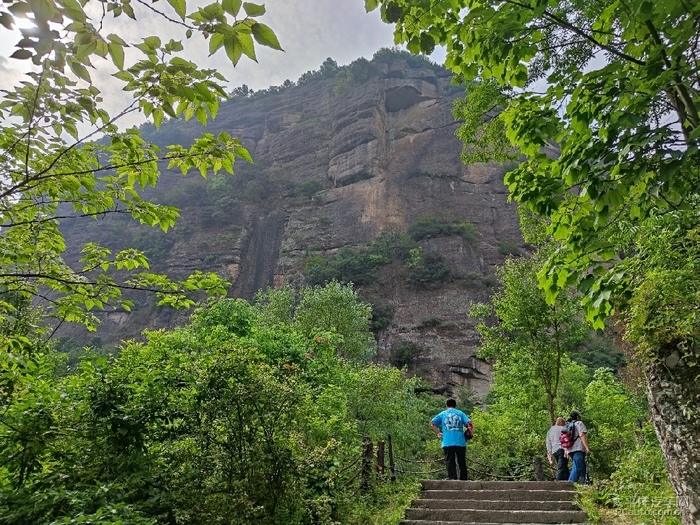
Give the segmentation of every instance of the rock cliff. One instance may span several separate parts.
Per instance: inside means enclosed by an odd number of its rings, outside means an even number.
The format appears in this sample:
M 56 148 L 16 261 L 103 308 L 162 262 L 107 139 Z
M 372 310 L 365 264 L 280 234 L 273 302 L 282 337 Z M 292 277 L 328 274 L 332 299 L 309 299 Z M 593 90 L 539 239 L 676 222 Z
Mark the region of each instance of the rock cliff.
M 113 245 L 129 242 L 143 248 L 154 261 L 154 268 L 179 277 L 197 268 L 217 271 L 232 281 L 231 295 L 250 299 L 257 290 L 289 282 L 304 283 L 305 262 L 310 255 L 329 257 L 343 247 L 363 247 L 384 233 L 403 233 L 423 217 L 437 217 L 454 224 L 473 224 L 472 237 L 457 234 L 429 235 L 416 242 L 425 253 L 440 253 L 449 269 L 449 278 L 429 287 L 414 287 L 403 278 L 407 268 L 396 261 L 380 267 L 375 281 L 359 287 L 361 294 L 385 312 L 389 323 L 377 330 L 379 358 L 409 365 L 409 369 L 429 379 L 438 388 L 466 387 L 483 396 L 490 380 L 490 366 L 474 357 L 478 337 L 466 312 L 470 302 L 487 300 L 494 267 L 521 244 L 515 205 L 507 203 L 507 191 L 502 182 L 502 165 L 463 165 L 460 160 L 461 144 L 453 134 L 458 126 L 451 115 L 452 101 L 463 93 L 450 83 L 449 72 L 423 61 L 398 58 L 365 61 L 268 96 L 238 97 L 224 104 L 208 132 L 225 131 L 241 139 L 256 161 L 250 166 L 239 160 L 233 179 L 188 177 L 166 172 L 155 199 L 181 207 L 182 219 L 171 235 L 126 228 L 116 218 L 98 222 L 87 228 L 67 225 L 69 239 L 86 240 L 93 237 Z M 104 342 L 137 335 L 142 329 L 176 325 L 187 314 L 154 307 L 150 298 L 136 295 L 138 307 L 134 313 L 105 313 L 99 333 Z M 189 141 L 202 130 L 193 123 L 169 122 L 151 137 L 161 141 Z

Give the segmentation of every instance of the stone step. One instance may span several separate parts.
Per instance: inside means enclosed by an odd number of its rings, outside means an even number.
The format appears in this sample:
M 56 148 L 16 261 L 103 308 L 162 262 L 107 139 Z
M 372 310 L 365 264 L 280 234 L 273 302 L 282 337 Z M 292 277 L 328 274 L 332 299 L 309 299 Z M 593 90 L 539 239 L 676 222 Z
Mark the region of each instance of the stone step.
M 540 482 L 534 481 L 471 481 L 449 480 L 422 480 L 421 483 L 424 490 L 512 490 L 516 489 L 539 490 L 565 490 L 574 491 L 574 483 L 566 481 L 544 481 Z
M 465 494 L 461 499 L 417 499 L 412 501 L 411 507 L 415 508 L 432 509 L 460 509 L 464 510 L 468 509 L 481 510 L 533 510 L 554 511 L 559 510 L 570 511 L 574 511 L 578 510 L 577 504 L 570 500 L 553 501 L 525 500 L 511 500 L 497 499 L 491 500 L 476 498 L 475 500 L 471 495 Z
M 586 513 L 582 511 L 550 511 L 528 510 L 467 510 L 449 509 L 445 510 L 435 509 L 419 509 L 411 508 L 406 510 L 405 520 L 423 521 L 423 525 L 432 524 L 436 522 L 445 522 L 449 523 L 469 521 L 476 523 L 527 523 L 550 524 L 561 524 L 582 523 L 586 521 L 587 517 Z
M 532 490 L 514 489 L 496 490 L 490 489 L 488 490 L 425 490 L 421 492 L 421 499 L 457 500 L 462 499 L 477 499 L 492 500 L 515 501 L 572 501 L 576 492 L 573 490 Z
M 401 520 L 398 525 L 547 525 L 540 523 L 505 523 L 485 522 L 463 521 L 434 521 L 412 520 Z M 569 525 L 588 525 L 587 521 L 578 523 L 567 524 Z

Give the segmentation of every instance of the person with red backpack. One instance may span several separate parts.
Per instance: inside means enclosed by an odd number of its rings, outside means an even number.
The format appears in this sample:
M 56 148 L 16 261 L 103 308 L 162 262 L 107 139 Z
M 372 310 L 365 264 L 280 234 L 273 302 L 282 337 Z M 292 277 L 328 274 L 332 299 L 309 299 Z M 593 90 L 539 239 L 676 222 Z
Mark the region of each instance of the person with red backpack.
M 572 468 L 568 481 L 575 482 L 585 482 L 587 478 L 586 465 L 586 455 L 590 454 L 590 451 L 587 439 L 587 430 L 583 422 L 580 414 L 576 411 L 572 411 L 568 420 L 561 432 L 560 438 L 560 442 L 565 450 L 567 456 L 572 459 Z
M 467 439 L 471 438 L 472 432 L 470 418 L 460 410 L 456 409 L 456 400 L 449 397 L 446 401 L 446 409 L 434 417 L 430 423 L 438 438 L 442 438 L 442 445 L 449 479 L 467 480 L 466 453 Z M 459 471 L 459 479 L 457 473 L 457 467 Z

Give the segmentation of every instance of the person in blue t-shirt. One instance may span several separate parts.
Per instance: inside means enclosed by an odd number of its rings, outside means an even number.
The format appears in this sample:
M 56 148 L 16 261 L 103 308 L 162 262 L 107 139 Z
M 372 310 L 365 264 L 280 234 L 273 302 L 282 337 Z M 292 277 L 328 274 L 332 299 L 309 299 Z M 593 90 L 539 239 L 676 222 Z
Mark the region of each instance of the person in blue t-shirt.
M 467 443 L 464 434 L 464 427 L 466 427 L 470 419 L 465 413 L 460 410 L 456 409 L 456 400 L 449 397 L 446 401 L 446 410 L 440 413 L 433 418 L 430 423 L 438 438 L 442 438 L 442 445 L 449 479 L 454 479 L 467 480 L 466 453 L 466 449 Z M 459 469 L 459 479 L 457 475 L 457 465 Z

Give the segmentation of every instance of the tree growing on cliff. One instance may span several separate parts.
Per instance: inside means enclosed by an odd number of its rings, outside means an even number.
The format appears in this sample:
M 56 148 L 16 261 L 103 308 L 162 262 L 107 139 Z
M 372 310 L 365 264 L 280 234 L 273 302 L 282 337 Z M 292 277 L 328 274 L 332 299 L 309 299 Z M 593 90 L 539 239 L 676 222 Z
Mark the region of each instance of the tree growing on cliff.
M 700 427 L 698 370 L 700 321 L 692 306 L 697 304 L 698 281 L 697 260 L 700 225 L 697 212 L 700 123 L 699 27 L 700 3 L 681 0 L 654 3 L 647 0 L 564 1 L 558 0 L 450 0 L 442 3 L 419 0 L 365 0 L 369 11 L 380 5 L 383 19 L 396 25 L 395 39 L 413 52 L 431 52 L 437 44 L 447 45 L 446 66 L 467 80 L 492 79 L 498 87 L 499 120 L 510 143 L 497 145 L 497 154 L 512 144 L 528 159 L 505 177 L 513 198 L 550 220 L 549 231 L 561 244 L 538 274 L 550 302 L 569 285 L 578 284 L 589 319 L 598 327 L 619 307 L 632 304 L 631 314 L 624 317 L 630 335 L 639 343 L 646 359 L 650 407 L 685 525 L 700 521 L 700 482 L 694 470 L 700 462 Z M 556 159 L 544 154 L 542 149 L 554 140 L 561 150 Z M 654 297 L 653 311 L 643 306 L 650 295 Z M 476 125 L 475 136 L 489 131 Z M 679 284 L 681 276 L 689 278 L 688 284 Z M 680 262 L 673 252 L 685 255 Z
M 201 135 L 191 146 L 173 145 L 163 149 L 142 139 L 136 130 L 120 131 L 117 123 L 128 114 L 139 111 L 158 127 L 165 118 L 194 117 L 203 124 L 216 115 L 220 99 L 225 97 L 222 75 L 213 69 L 203 69 L 179 55 L 185 49 L 181 40 L 163 40 L 158 36 L 147 36 L 137 43 L 127 43 L 129 33 L 136 30 L 136 19 L 152 15 L 162 28 L 180 30 L 187 40 L 196 32 L 207 38 L 211 55 L 222 48 L 235 66 L 243 55 L 255 60 L 255 43 L 281 50 L 273 30 L 256 19 L 265 13 L 264 5 L 232 0 L 189 9 L 185 0 L 170 0 L 163 6 L 125 0 L 93 4 L 86 0 L 11 0 L 0 5 L 0 31 L 18 29 L 21 34 L 11 58 L 33 63 L 24 81 L 3 93 L 0 105 L 0 255 L 0 321 L 6 321 L 16 310 L 10 298 L 41 296 L 49 306 L 48 312 L 61 320 L 80 322 L 93 329 L 97 321 L 91 311 L 111 306 L 128 309 L 131 304 L 120 295 L 123 289 L 146 289 L 157 294 L 162 305 L 187 306 L 193 303 L 187 293 L 198 290 L 222 294 L 225 282 L 216 275 L 197 272 L 178 282 L 148 271 L 148 260 L 139 250 L 129 249 L 116 253 L 93 243 L 83 247 L 79 265 L 69 265 L 64 258 L 66 247 L 60 225 L 67 218 L 97 218 L 110 213 L 125 214 L 142 223 L 168 230 L 178 215 L 177 209 L 150 202 L 142 196 L 142 190 L 157 183 L 161 167 L 179 168 L 184 174 L 194 168 L 202 174 L 224 170 L 232 173 L 235 158 L 252 159 L 239 141 L 225 133 Z M 132 103 L 111 115 L 90 74 L 98 63 L 114 70 L 113 79 L 134 96 Z M 27 342 L 21 334 L 7 334 L 5 346 Z M 121 34 L 108 31 L 117 17 Z

